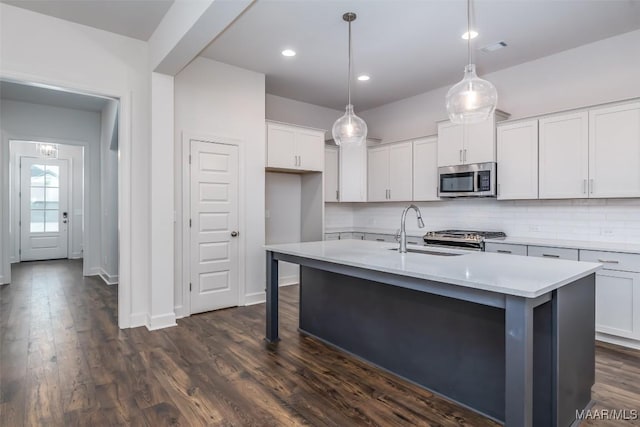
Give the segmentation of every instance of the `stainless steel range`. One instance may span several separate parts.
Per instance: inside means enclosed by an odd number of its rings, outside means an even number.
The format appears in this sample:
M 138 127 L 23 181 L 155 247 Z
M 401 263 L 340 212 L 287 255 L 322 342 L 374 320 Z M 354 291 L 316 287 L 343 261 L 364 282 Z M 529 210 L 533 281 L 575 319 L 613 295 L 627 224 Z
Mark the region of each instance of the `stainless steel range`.
M 490 239 L 502 239 L 506 238 L 506 234 L 502 232 L 489 231 L 461 230 L 444 230 L 440 231 L 435 231 L 427 232 L 423 238 L 427 245 L 443 246 L 484 251 L 485 245 L 485 240 Z

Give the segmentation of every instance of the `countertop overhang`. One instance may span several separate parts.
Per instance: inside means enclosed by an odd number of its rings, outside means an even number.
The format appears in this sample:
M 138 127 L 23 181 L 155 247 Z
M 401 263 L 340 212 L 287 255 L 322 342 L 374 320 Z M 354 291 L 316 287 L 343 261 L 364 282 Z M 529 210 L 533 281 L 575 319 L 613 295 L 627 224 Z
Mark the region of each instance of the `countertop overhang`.
M 386 273 L 445 283 L 475 289 L 528 298 L 536 298 L 593 273 L 601 268 L 603 264 L 584 262 L 509 255 L 502 254 L 408 245 L 410 248 L 460 254 L 459 256 L 443 256 L 409 252 L 402 254 L 390 249 L 397 248 L 398 244 L 357 240 L 338 240 L 270 245 L 264 246 L 267 251 Z

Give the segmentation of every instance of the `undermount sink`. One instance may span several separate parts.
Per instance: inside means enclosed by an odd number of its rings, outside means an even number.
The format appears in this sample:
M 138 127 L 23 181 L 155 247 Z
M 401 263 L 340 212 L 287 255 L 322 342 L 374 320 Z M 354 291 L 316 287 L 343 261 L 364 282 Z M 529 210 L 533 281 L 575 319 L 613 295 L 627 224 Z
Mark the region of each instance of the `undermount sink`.
M 464 255 L 461 253 L 456 253 L 444 252 L 429 250 L 414 249 L 408 248 L 406 252 L 415 253 L 439 256 L 457 256 Z M 391 248 L 388 250 L 398 251 L 398 248 Z

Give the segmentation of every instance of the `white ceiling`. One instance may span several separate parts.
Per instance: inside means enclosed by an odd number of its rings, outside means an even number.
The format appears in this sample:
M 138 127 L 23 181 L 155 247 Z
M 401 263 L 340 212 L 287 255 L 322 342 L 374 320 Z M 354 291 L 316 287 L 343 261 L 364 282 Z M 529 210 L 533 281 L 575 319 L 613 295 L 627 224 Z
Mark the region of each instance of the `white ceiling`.
M 175 0 L 0 0 L 1 2 L 51 16 L 141 40 L 147 41 Z
M 366 0 L 334 1 L 320 0 L 259 0 L 203 52 L 202 56 L 266 74 L 267 93 L 333 108 L 343 109 L 346 102 L 347 48 L 347 25 L 342 19 L 342 13 L 350 11 L 357 12 L 358 18 L 353 24 L 354 72 L 371 74 L 370 82 L 356 82 L 353 101 L 357 112 L 454 83 L 461 79 L 466 57 L 466 42 L 459 37 L 466 29 L 465 0 Z M 509 44 L 507 48 L 491 53 L 473 50 L 480 75 L 501 69 L 595 41 L 640 28 L 640 0 L 477 0 L 473 3 L 475 27 L 480 35 L 473 41 L 476 49 L 502 40 Z M 292 58 L 285 58 L 279 53 L 285 48 L 292 48 L 299 54 Z
M 32 85 L 0 80 L 0 98 L 10 100 L 40 104 L 86 111 L 101 112 L 105 105 L 113 99 L 87 95 L 46 87 L 39 85 Z

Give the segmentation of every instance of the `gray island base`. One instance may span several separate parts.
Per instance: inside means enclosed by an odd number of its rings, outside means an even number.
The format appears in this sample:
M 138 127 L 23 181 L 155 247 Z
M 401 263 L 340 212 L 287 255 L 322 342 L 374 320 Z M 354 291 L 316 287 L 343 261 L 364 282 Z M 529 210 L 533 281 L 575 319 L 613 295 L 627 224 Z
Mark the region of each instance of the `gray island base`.
M 424 263 L 445 262 L 419 254 L 390 254 L 386 256 L 402 257 L 402 271 L 397 271 L 383 263 L 382 267 L 363 268 L 336 252 L 336 259 L 332 259 L 331 247 L 323 247 L 322 256 L 310 257 L 312 253 L 280 246 L 267 246 L 267 342 L 278 342 L 278 260 L 301 265 L 299 327 L 301 331 L 511 427 L 544 426 L 569 426 L 577 424 L 576 411 L 591 406 L 591 388 L 594 382 L 595 271 L 598 265 L 584 263 L 583 274 L 572 273 L 569 281 L 549 291 L 530 297 L 498 292 L 426 278 Z M 468 259 L 460 267 L 473 274 L 473 259 Z M 487 255 L 502 257 L 506 263 L 514 258 L 493 254 L 472 254 L 476 257 Z M 495 258 L 486 258 L 487 263 L 495 262 Z M 411 268 L 414 259 L 419 267 Z M 360 250 L 357 260 L 364 259 Z

